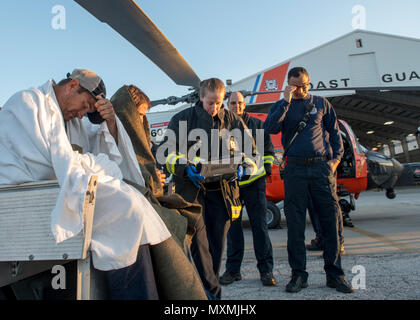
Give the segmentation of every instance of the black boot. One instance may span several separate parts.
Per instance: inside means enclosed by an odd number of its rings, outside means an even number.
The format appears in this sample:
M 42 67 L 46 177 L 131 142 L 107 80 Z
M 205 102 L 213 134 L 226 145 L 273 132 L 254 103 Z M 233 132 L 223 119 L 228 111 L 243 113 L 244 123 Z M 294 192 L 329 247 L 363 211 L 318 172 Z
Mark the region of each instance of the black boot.
M 308 287 L 307 278 L 306 280 L 303 276 L 297 275 L 293 275 L 292 278 L 286 287 L 286 292 L 295 293 L 299 292 L 302 288 L 304 288 Z
M 343 278 L 345 277 L 333 277 L 327 276 L 327 278 L 326 285 L 331 288 L 335 288 L 338 292 L 347 293 L 352 293 L 355 291 L 354 290 L 350 284 Z
M 306 249 L 310 251 L 322 251 L 323 249 L 323 242 L 321 238 L 317 237 L 315 239 L 311 240 L 310 244 L 308 244 L 306 245 Z
M 226 270 L 224 274 L 219 278 L 219 283 L 223 285 L 228 285 L 234 282 L 235 281 L 240 281 L 242 278 L 240 273 L 230 273 L 230 272 Z

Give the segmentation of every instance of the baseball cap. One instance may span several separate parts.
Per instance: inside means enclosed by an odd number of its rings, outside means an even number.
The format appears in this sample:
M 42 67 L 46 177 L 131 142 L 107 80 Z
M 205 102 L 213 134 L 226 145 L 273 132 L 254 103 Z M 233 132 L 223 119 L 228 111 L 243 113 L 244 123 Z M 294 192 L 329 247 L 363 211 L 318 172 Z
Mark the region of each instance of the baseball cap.
M 80 80 L 79 81 L 80 86 L 87 90 L 95 99 L 99 95 L 105 98 L 106 96 L 106 89 L 103 80 L 95 73 L 89 70 L 85 69 L 74 69 L 72 73 L 67 73 L 67 78 Z M 95 124 L 101 124 L 104 120 L 98 111 L 95 111 L 90 113 L 86 113 L 90 121 Z

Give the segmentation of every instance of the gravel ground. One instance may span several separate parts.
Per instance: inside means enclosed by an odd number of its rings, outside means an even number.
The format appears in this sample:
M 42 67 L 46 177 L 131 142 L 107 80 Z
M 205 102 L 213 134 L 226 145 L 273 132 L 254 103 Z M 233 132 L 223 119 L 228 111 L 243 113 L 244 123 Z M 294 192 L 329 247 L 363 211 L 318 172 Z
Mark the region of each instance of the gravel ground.
M 420 254 L 410 254 L 366 255 L 356 255 L 344 256 L 342 261 L 347 281 L 357 283 L 361 271 L 352 272 L 353 266 L 359 265 L 364 266 L 366 272 L 365 289 L 356 289 L 353 294 L 343 294 L 325 286 L 325 274 L 323 268 L 323 259 L 319 256 L 308 256 L 307 267 L 309 274 L 308 287 L 295 294 L 285 292 L 285 286 L 290 279 L 290 270 L 287 261 L 276 261 L 274 275 L 277 281 L 277 287 L 263 287 L 259 279 L 259 274 L 255 265 L 255 260 L 244 260 L 241 271 L 243 279 L 227 286 L 222 286 L 222 295 L 224 300 L 385 300 L 389 299 L 396 300 L 411 300 L 420 299 Z
M 241 268 L 242 280 L 227 286 L 222 286 L 222 299 L 227 300 L 420 300 L 420 186 L 398 188 L 396 200 L 385 199 L 383 192 L 370 191 L 362 193 L 356 205 L 357 210 L 351 214 L 356 228 L 344 228 L 344 234 L 346 253 L 342 258 L 342 265 L 348 282 L 352 283 L 356 290 L 351 294 L 340 293 L 333 289 L 326 287 L 326 280 L 323 268 L 324 262 L 321 256 L 321 252 L 307 251 L 307 270 L 309 274 L 308 287 L 295 294 L 285 292 L 285 286 L 289 282 L 291 272 L 287 259 L 287 232 L 285 221 L 281 221 L 284 229 L 269 231 L 274 253 L 274 275 L 278 283 L 276 287 L 263 287 L 260 281 L 253 250 L 252 235 L 250 228 L 244 228 L 245 242 L 245 255 Z M 363 266 L 365 270 L 365 289 L 357 288 L 361 274 L 360 270 L 351 270 L 356 266 Z M 306 243 L 315 236 L 308 220 L 306 231 Z M 225 271 L 226 252 L 224 252 L 221 274 Z

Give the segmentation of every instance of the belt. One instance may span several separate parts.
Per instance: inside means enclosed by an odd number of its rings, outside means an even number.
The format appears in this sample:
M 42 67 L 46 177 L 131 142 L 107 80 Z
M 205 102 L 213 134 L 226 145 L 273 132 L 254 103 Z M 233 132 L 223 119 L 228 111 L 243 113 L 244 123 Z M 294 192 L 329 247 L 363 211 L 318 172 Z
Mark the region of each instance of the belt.
M 327 160 L 327 158 L 326 156 L 323 156 L 319 157 L 304 158 L 296 157 L 288 157 L 286 158 L 286 162 L 291 164 L 306 165 L 310 165 L 314 163 L 325 161 Z

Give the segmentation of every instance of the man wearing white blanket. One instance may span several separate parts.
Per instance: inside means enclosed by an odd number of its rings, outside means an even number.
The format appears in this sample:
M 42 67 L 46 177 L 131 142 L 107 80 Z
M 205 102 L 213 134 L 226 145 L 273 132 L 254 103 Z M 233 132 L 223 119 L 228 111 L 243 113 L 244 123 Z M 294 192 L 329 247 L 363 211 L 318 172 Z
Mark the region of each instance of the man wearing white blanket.
M 52 232 L 57 242 L 61 242 L 78 234 L 83 228 L 83 206 L 86 189 L 91 175 L 98 175 L 98 185 L 93 225 L 91 248 L 94 268 L 105 271 L 120 269 L 139 264 L 138 269 L 145 273 L 138 282 L 139 292 L 135 286 L 131 289 L 136 293 L 124 292 L 120 296 L 118 292 L 114 297 L 121 298 L 158 299 L 153 273 L 148 266 L 151 262 L 147 244 L 154 245 L 164 242 L 172 236 L 162 220 L 147 199 L 136 189 L 122 181 L 123 177 L 142 186 L 145 185 L 129 138 L 121 123 L 114 113 L 112 105 L 106 97 L 105 87 L 101 78 L 91 71 L 83 69 L 76 69 L 57 85 L 52 79 L 40 87 L 18 92 L 7 101 L 0 113 L 0 185 L 15 184 L 34 181 L 57 179 L 60 186 L 59 198 L 51 215 L 51 224 Z

